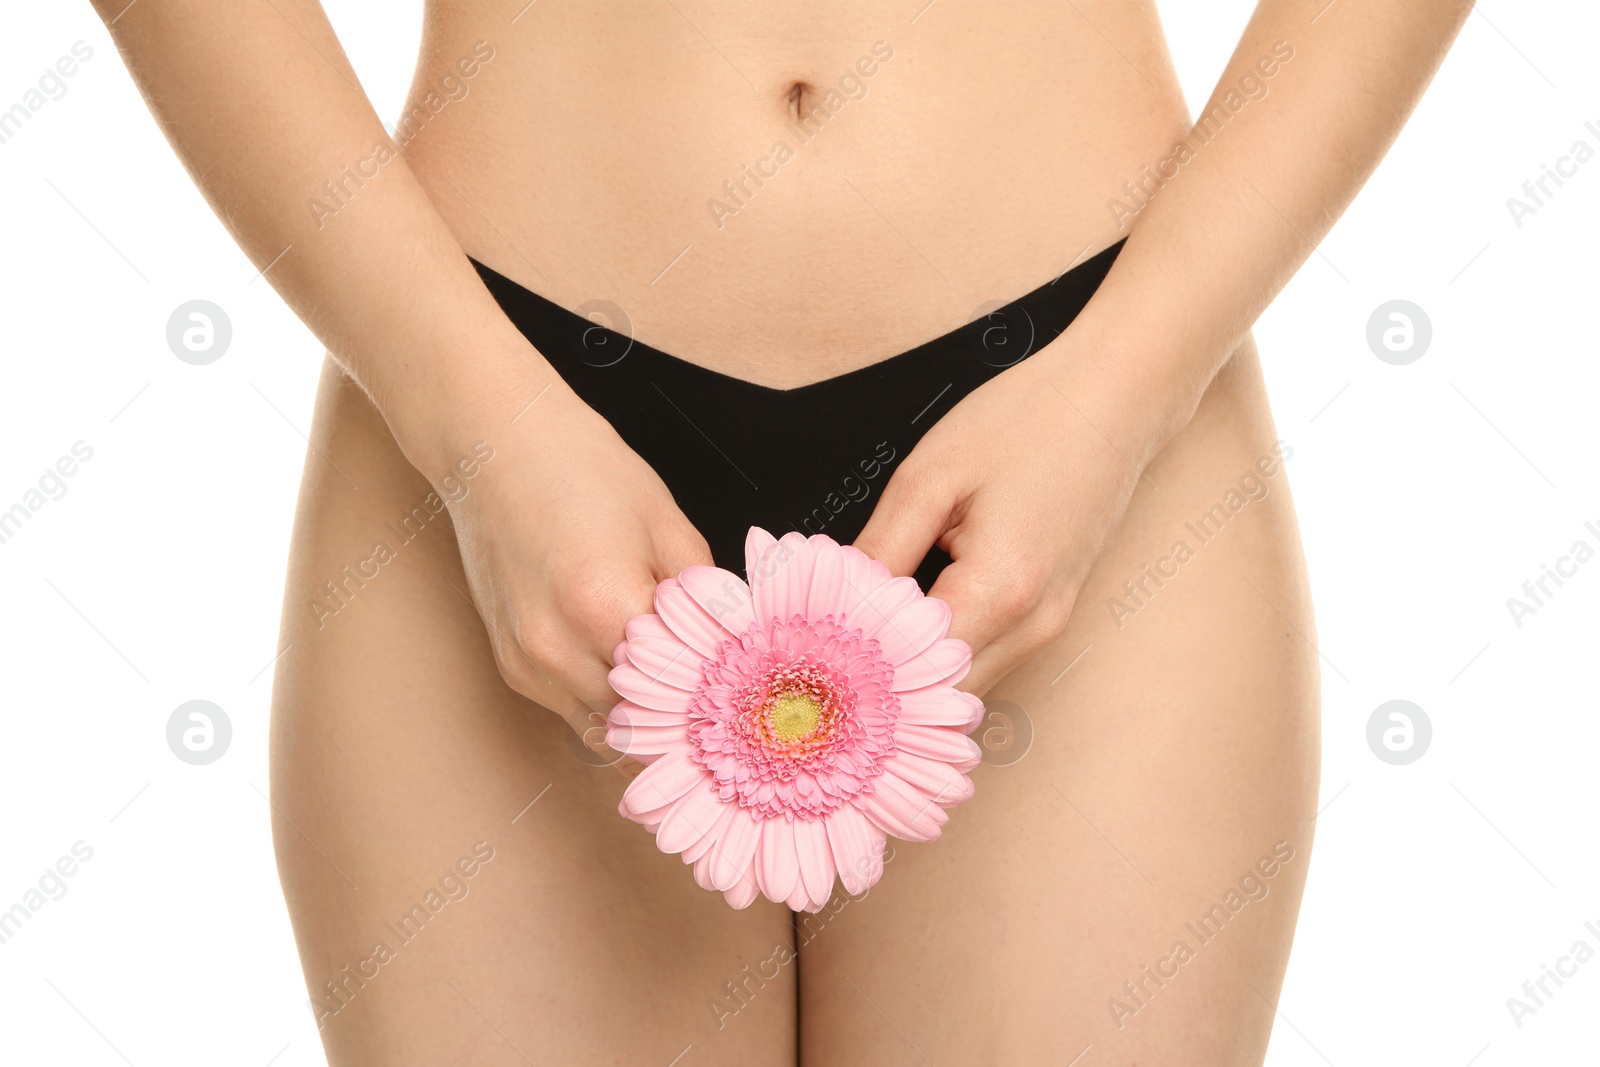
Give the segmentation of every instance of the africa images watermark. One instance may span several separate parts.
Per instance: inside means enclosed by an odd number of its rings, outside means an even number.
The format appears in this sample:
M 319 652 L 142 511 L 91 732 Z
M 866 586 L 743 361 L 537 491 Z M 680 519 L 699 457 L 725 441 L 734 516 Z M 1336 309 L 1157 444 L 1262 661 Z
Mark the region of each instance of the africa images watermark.
M 818 534 L 850 504 L 863 502 L 872 494 L 872 484 L 897 458 L 897 450 L 886 440 L 875 445 L 873 456 L 860 460 L 856 465 L 859 475 L 854 470 L 842 477 L 839 490 L 828 492 L 821 505 L 812 509 L 801 521 L 806 533 Z
M 6 943 L 16 936 L 27 922 L 48 903 L 62 899 L 68 892 L 67 878 L 72 877 L 94 854 L 94 849 L 81 839 L 71 844 L 70 855 L 62 855 L 39 876 L 35 886 L 24 891 L 20 901 L 0 913 L 0 944 Z
M 868 93 L 867 81 L 894 57 L 894 48 L 882 39 L 873 43 L 869 54 L 862 56 L 840 76 L 836 88 L 829 88 L 821 97 L 819 104 L 803 114 L 799 113 L 799 97 L 795 97 L 796 119 L 785 122 L 785 127 L 796 140 L 796 148 L 783 138 L 774 142 L 767 153 L 751 164 L 741 164 L 739 177 L 723 182 L 721 191 L 726 200 L 714 196 L 707 199 L 706 205 L 713 223 L 718 230 L 722 230 L 726 218 L 736 215 L 771 180 L 777 177 L 782 166 L 795 158 L 797 147 L 806 144 L 825 129 L 830 120 L 841 112 L 849 102 L 863 99 Z
M 1524 617 L 1538 613 L 1564 584 L 1563 579 L 1571 579 L 1577 576 L 1579 567 L 1595 557 L 1597 551 L 1585 538 L 1579 538 L 1572 544 L 1568 553 L 1557 558 L 1553 568 L 1548 564 L 1541 563 L 1541 574 L 1536 578 L 1525 580 L 1521 589 L 1524 599 L 1514 596 L 1507 598 L 1506 605 L 1516 629 L 1522 629 Z M 1594 521 L 1585 522 L 1585 531 L 1600 543 L 1600 526 Z
M 395 540 L 395 548 L 386 540 L 375 541 L 367 556 L 354 563 L 341 566 L 337 581 L 330 579 L 321 584 L 322 597 L 307 600 L 308 607 L 317 621 L 319 630 L 325 628 L 327 620 L 344 610 L 367 584 L 381 576 L 383 567 L 398 558 L 398 551 L 427 531 L 435 518 L 447 510 L 447 501 L 434 491 L 430 491 L 422 502 L 401 518 L 398 525 L 391 521 L 384 524 Z M 472 455 L 459 459 L 454 468 L 462 476 L 446 475 L 441 484 L 449 503 L 459 503 L 471 492 L 468 484 L 495 455 L 492 447 L 481 441 L 472 446 Z
M 1553 969 L 1547 964 L 1541 963 L 1541 973 L 1538 978 L 1525 981 L 1521 988 L 1522 997 L 1507 997 L 1506 1006 L 1517 1029 L 1523 1028 L 1525 1017 L 1536 1014 L 1565 984 L 1564 979 L 1571 979 L 1577 976 L 1579 967 L 1595 957 L 1596 951 L 1587 940 L 1580 938 L 1573 943 L 1569 953 L 1557 958 Z M 1592 921 L 1584 923 L 1585 931 L 1600 942 L 1600 926 Z M 1555 987 L 1554 991 L 1550 988 L 1551 982 Z
M 369 153 L 349 165 L 341 166 L 338 176 L 323 183 L 320 196 L 307 199 L 306 206 L 319 230 L 344 207 L 348 205 L 366 183 L 378 177 L 383 166 L 399 157 L 400 152 L 426 128 L 427 124 L 450 104 L 465 99 L 470 91 L 469 81 L 481 72 L 482 66 L 493 60 L 496 51 L 487 42 L 481 40 L 473 44 L 472 52 L 456 61 L 455 70 L 460 74 L 447 74 L 428 90 L 394 128 L 392 143 L 376 142 Z
M 27 89 L 18 102 L 0 111 L 0 144 L 4 144 L 16 136 L 27 122 L 50 102 L 59 100 L 67 94 L 69 88 L 65 79 L 72 78 L 94 54 L 93 48 L 81 39 L 70 45 L 70 55 L 62 55 L 36 79 L 36 87 Z
M 1195 557 L 1199 549 L 1217 537 L 1231 520 L 1243 511 L 1249 503 L 1264 500 L 1270 493 L 1269 481 L 1293 455 L 1293 448 L 1281 440 L 1275 443 L 1270 453 L 1263 456 L 1224 493 L 1222 500 L 1194 520 L 1183 524 L 1196 543 L 1192 547 L 1187 538 L 1176 541 L 1166 555 L 1142 566 L 1138 575 L 1122 583 L 1124 597 L 1111 597 L 1106 603 L 1119 631 L 1125 626 L 1128 619 L 1142 611 L 1168 582 L 1178 577 L 1181 567 Z
M 1565 185 L 1563 178 L 1571 179 L 1578 175 L 1578 167 L 1595 158 L 1596 150 L 1586 139 L 1578 138 L 1570 147 L 1569 153 L 1556 158 L 1554 168 L 1541 162 L 1541 175 L 1523 182 L 1521 190 L 1526 200 L 1513 196 L 1507 198 L 1506 205 L 1515 227 L 1521 230 L 1527 217 L 1536 214 Z M 1584 130 L 1600 143 L 1600 126 L 1593 120 L 1584 123 Z M 1549 188 L 1553 182 L 1555 189 Z
M 1251 70 L 1247 70 L 1210 111 L 1202 115 L 1187 138 L 1176 143 L 1169 154 L 1155 163 L 1142 165 L 1138 178 L 1123 181 L 1128 203 L 1114 196 L 1106 201 L 1113 225 L 1119 230 L 1125 230 L 1149 204 L 1159 190 L 1178 176 L 1181 167 L 1193 160 L 1201 147 L 1208 145 L 1219 135 L 1233 117 L 1242 112 L 1248 103 L 1265 99 L 1269 92 L 1268 81 L 1277 75 L 1295 56 L 1294 48 L 1284 39 L 1273 43 L 1271 53 L 1258 59 Z M 1189 137 L 1197 140 L 1198 144 L 1191 144 Z
M 336 977 L 325 981 L 315 1000 L 308 1001 L 320 1031 L 338 1014 L 351 1004 L 359 993 L 382 973 L 381 969 L 397 958 L 399 951 L 420 936 L 427 924 L 443 912 L 448 904 L 464 900 L 470 892 L 470 883 L 495 856 L 494 847 L 486 840 L 473 843 L 470 853 L 462 857 L 437 880 L 437 887 L 430 887 L 421 898 L 397 919 L 384 924 L 385 936 L 393 935 L 394 948 L 382 937 L 374 943 L 369 954 L 353 964 L 344 965 Z
M 799 949 L 815 940 L 830 921 L 843 911 L 851 902 L 865 900 L 871 891 L 869 887 L 857 896 L 837 893 L 815 914 L 796 914 L 795 947 L 782 942 L 775 944 L 771 953 L 753 966 L 747 963 L 737 979 L 724 982 L 725 995 L 722 1000 L 710 999 L 707 1003 L 719 1031 L 725 1028 L 728 1020 L 750 1006 L 767 983 L 776 980 L 784 967 L 797 959 Z M 864 880 L 873 864 L 872 857 L 860 857 L 856 863 L 856 873 Z M 896 855 L 892 844 L 884 842 L 881 862 L 886 867 Z
M 72 444 L 69 455 L 61 455 L 51 467 L 46 468 L 36 482 L 36 486 L 25 490 L 18 502 L 0 512 L 0 544 L 7 543 L 17 535 L 25 523 L 48 503 L 63 498 L 68 491 L 67 479 L 76 474 L 83 463 L 87 463 L 94 455 L 94 449 L 81 439 Z
M 1281 839 L 1272 846 L 1271 854 L 1260 858 L 1252 869 L 1248 869 L 1218 902 L 1194 922 L 1184 922 L 1184 930 L 1196 941 L 1193 948 L 1184 937 L 1175 941 L 1168 952 L 1156 960 L 1153 968 L 1148 964 L 1142 965 L 1139 975 L 1123 983 L 1123 998 L 1108 996 L 1107 1008 L 1118 1030 L 1123 1029 L 1127 1020 L 1149 1006 L 1160 989 L 1181 975 L 1181 968 L 1195 958 L 1199 949 L 1217 939 L 1228 925 L 1246 909 L 1247 905 L 1264 901 L 1270 893 L 1269 881 L 1297 856 L 1294 847 Z

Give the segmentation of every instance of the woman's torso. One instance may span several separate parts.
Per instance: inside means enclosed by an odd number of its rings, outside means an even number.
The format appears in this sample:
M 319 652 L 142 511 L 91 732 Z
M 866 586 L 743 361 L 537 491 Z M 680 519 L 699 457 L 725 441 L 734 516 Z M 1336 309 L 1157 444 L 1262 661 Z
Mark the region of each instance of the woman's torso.
M 430 4 L 418 72 L 395 138 L 470 255 L 567 308 L 607 300 L 627 321 L 610 324 L 659 348 L 724 373 L 787 388 L 853 370 L 915 346 L 1031 289 L 1127 233 L 1109 202 L 1136 205 L 1122 184 L 1168 154 L 1189 123 L 1153 5 L 1141 2 L 1085 3 L 979 2 L 803 3 L 589 0 L 507 0 L 503 4 Z
M 1253 347 L 1246 343 L 1209 390 L 1193 420 L 1156 459 L 1098 560 L 1064 634 L 997 689 L 982 738 L 1000 766 L 982 767 L 978 796 L 937 846 L 904 848 L 867 903 L 850 903 L 843 932 L 804 946 L 803 991 L 791 966 L 732 1022 L 703 1010 L 729 973 L 794 936 L 789 912 L 726 910 L 615 813 L 622 779 L 595 770 L 579 740 L 502 684 L 448 525 L 412 539 L 328 619 L 327 590 L 430 493 L 367 396 L 330 362 L 323 377 L 296 526 L 274 690 L 271 787 L 280 870 L 312 996 L 340 1010 L 324 1031 L 333 1063 L 491 1058 L 538 1047 L 553 1058 L 665 1063 L 685 1043 L 733 1062 L 794 1062 L 797 1039 L 810 1059 L 887 1062 L 906 1055 L 903 1025 L 942 1062 L 1038 1061 L 1067 1034 L 1104 1025 L 1103 994 L 1173 921 L 1161 907 L 1128 910 L 1148 869 L 1174 898 L 1202 899 L 1280 839 L 1304 853 L 1317 796 L 1317 640 L 1283 471 L 1129 622 L 1126 589 L 1170 556 L 1186 525 L 1256 473 L 1275 440 Z M 584 2 L 505 0 L 475 0 L 431 11 L 414 101 L 450 99 L 407 137 L 407 156 L 470 255 L 571 309 L 596 299 L 620 305 L 640 340 L 732 375 L 789 387 L 869 364 L 964 323 L 982 306 L 1019 297 L 1118 235 L 1106 203 L 1185 133 L 1186 119 L 1152 10 L 1145 3 L 979 4 L 918 0 L 890 6 Z M 1239 983 L 1160 1003 L 1116 1050 L 1147 1063 L 1199 1042 L 1227 1062 L 1260 1062 L 1268 1035 L 1256 992 Z M 441 933 L 374 985 L 335 968 L 370 954 L 375 898 L 392 916 L 483 832 L 496 857 Z M 1270 994 L 1282 973 L 1307 860 L 1298 858 L 1276 882 L 1268 909 L 1208 952 L 1222 969 L 1257 974 Z M 830 87 L 880 40 L 895 51 L 818 135 L 800 145 L 783 96 L 795 79 Z M 795 153 L 719 230 L 705 204 L 780 139 Z M 951 913 L 1001 891 L 1013 902 L 992 924 L 950 924 Z M 1081 804 L 1140 864 L 1120 858 L 1067 807 Z M 456 66 L 481 40 L 494 54 L 463 81 Z M 616 1025 L 618 1000 L 649 1008 Z M 673 952 L 639 954 L 674 930 Z M 931 1000 L 920 976 L 950 977 Z

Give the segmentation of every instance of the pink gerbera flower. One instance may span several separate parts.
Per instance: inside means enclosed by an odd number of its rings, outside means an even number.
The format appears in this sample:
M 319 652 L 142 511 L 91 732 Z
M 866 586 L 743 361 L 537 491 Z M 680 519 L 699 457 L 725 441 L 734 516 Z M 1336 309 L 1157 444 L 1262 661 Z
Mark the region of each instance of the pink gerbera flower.
M 974 789 L 966 773 L 980 761 L 980 750 L 967 735 L 984 715 L 980 700 L 953 687 L 969 670 L 971 650 L 948 635 L 950 608 L 857 549 L 823 536 L 773 535 L 752 527 L 745 546 L 749 585 L 728 571 L 695 565 L 656 587 L 655 613 L 634 617 L 615 653 L 609 682 L 623 698 L 608 716 L 607 743 L 647 764 L 625 792 L 619 810 L 652 832 L 663 852 L 681 854 L 702 887 L 721 891 L 735 908 L 745 908 L 760 893 L 795 910 L 816 911 L 830 898 L 836 874 L 849 894 L 862 893 L 881 878 L 886 834 L 913 841 L 933 840 L 947 820 L 944 808 L 968 799 Z

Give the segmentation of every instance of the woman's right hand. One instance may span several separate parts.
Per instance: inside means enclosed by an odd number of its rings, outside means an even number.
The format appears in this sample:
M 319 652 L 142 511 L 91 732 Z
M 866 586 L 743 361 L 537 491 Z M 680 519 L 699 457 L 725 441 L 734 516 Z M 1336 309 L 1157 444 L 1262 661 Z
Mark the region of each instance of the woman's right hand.
M 588 715 L 615 703 L 606 681 L 608 661 L 631 615 L 652 610 L 654 583 L 692 563 L 711 563 L 709 550 L 653 471 L 569 388 L 508 320 L 370 106 L 325 14 L 316 3 L 241 5 L 185 0 L 148 4 L 95 0 L 98 10 L 168 139 L 245 252 L 346 373 L 374 400 L 407 458 L 450 504 L 470 588 L 502 674 L 514 689 L 566 717 L 591 743 L 601 735 Z M 377 151 L 395 156 L 331 221 L 304 210 L 306 192 L 326 187 L 335 161 L 371 159 Z M 493 459 L 466 483 L 458 464 L 475 460 L 478 441 L 495 450 Z
M 465 494 L 449 504 L 472 600 L 483 617 L 499 671 L 510 688 L 564 717 L 591 751 L 604 745 L 598 715 L 618 700 L 606 681 L 614 652 L 631 617 L 653 611 L 655 585 L 690 565 L 713 563 L 708 544 L 679 508 L 657 473 L 622 441 L 610 424 L 559 381 L 511 422 L 496 429 L 477 419 L 478 433 L 470 436 L 495 450 Z

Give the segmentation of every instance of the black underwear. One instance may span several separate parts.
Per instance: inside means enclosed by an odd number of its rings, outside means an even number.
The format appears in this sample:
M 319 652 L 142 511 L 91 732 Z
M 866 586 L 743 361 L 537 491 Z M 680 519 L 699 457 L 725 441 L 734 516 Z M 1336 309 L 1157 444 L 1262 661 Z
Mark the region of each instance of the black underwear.
M 780 536 L 789 530 L 827 534 L 845 545 L 857 538 L 892 470 L 932 425 L 972 390 L 1056 339 L 1088 302 L 1121 249 L 1121 241 L 1024 296 L 938 338 L 858 370 L 789 390 L 774 389 L 716 372 L 649 347 L 524 288 L 474 260 L 474 266 L 508 317 L 585 402 L 609 421 L 624 441 L 658 472 L 686 516 L 708 541 L 717 565 L 743 575 L 745 533 L 753 524 Z M 951 558 L 935 545 L 915 574 L 925 592 Z M 596 301 L 580 310 L 605 316 L 626 329 L 621 310 Z

